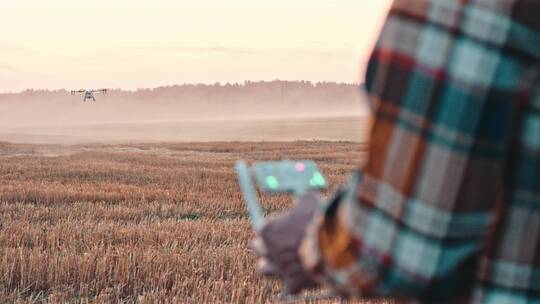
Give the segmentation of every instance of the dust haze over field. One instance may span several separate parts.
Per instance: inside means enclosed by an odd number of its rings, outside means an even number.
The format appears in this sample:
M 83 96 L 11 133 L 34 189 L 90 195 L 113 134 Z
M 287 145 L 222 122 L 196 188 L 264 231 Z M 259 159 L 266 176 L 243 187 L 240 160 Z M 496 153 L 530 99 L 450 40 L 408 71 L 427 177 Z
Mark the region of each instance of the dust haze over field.
M 234 169 L 235 160 L 311 159 L 317 162 L 331 185 L 327 195 L 344 183 L 348 175 L 364 161 L 365 139 L 368 123 L 365 103 L 358 85 L 276 81 L 231 85 L 186 85 L 134 91 L 111 90 L 109 94 L 96 96 L 97 102 L 82 102 L 82 96 L 71 96 L 68 91 L 27 91 L 16 94 L 0 94 L 0 250 L 0 302 L 17 303 L 262 303 L 274 301 L 279 291 L 278 282 L 265 280 L 255 272 L 256 257 L 247 248 L 253 236 Z M 282 212 L 290 207 L 291 197 L 261 195 L 261 203 L 267 213 Z M 320 291 L 313 291 L 308 296 L 321 295 Z M 368 303 L 393 303 L 383 300 Z
M 96 94 L 96 102 L 91 101 L 83 102 L 81 95 L 72 95 L 66 90 L 43 91 L 29 90 L 23 92 L 0 94 L 0 140 L 12 142 L 53 143 L 75 143 L 129 141 L 133 142 L 170 141 L 185 141 L 246 140 L 251 141 L 270 140 L 308 140 L 312 139 L 362 141 L 365 127 L 366 103 L 359 85 L 328 83 L 314 83 L 299 81 L 248 82 L 242 84 L 180 85 L 128 91 L 113 89 L 106 95 Z

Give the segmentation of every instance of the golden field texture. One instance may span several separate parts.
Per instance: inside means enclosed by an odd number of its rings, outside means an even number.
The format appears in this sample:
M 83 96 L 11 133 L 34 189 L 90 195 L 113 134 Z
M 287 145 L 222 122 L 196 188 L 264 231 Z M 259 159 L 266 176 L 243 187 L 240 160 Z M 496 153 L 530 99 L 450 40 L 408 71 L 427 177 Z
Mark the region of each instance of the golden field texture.
M 0 143 L 0 302 L 52 302 L 203 303 L 254 303 L 271 302 L 279 291 L 279 285 L 260 278 L 254 271 L 255 257 L 246 248 L 253 236 L 235 176 L 234 165 L 235 160 L 310 159 L 316 160 L 335 188 L 345 180 L 349 172 L 361 163 L 363 145 L 358 143 L 305 141 L 301 142 L 247 143 L 241 142 L 219 143 L 80 145 L 71 146 L 51 145 L 31 145 Z M 263 205 L 270 212 L 278 212 L 290 207 L 290 198 L 286 196 L 263 197 Z

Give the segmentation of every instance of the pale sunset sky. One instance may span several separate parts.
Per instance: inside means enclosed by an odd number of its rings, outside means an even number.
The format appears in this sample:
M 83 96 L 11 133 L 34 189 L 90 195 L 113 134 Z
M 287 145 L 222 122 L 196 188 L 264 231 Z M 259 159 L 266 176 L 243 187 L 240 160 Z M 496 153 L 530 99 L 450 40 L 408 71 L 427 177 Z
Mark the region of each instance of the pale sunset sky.
M 365 63 L 390 5 L 390 0 L 110 0 L 25 0 L 9 1 L 2 2 L 0 13 L 0 92 L 19 91 L 29 88 L 44 89 L 70 89 L 104 87 L 129 89 L 186 83 L 242 82 L 246 80 L 271 80 L 275 79 L 348 82 L 352 83 L 361 81 Z

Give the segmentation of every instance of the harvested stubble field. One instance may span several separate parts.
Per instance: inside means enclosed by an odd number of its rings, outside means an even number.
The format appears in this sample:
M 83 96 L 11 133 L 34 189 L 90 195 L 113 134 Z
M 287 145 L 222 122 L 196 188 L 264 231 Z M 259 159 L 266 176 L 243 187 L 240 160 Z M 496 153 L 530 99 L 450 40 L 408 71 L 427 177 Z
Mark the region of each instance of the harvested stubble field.
M 334 187 L 343 182 L 350 171 L 362 161 L 362 145 L 357 143 L 304 141 L 283 143 L 213 143 L 85 145 L 32 145 L 0 143 L 0 302 L 133 302 L 148 303 L 163 302 L 197 303 L 210 302 L 255 303 L 271 301 L 279 290 L 277 284 L 269 284 L 254 273 L 254 256 L 246 250 L 249 240 L 253 237 L 236 180 L 233 166 L 236 159 L 261 160 L 288 158 L 316 160 Z M 290 206 L 290 199 L 284 196 L 266 197 L 262 200 L 268 212 L 277 212 Z

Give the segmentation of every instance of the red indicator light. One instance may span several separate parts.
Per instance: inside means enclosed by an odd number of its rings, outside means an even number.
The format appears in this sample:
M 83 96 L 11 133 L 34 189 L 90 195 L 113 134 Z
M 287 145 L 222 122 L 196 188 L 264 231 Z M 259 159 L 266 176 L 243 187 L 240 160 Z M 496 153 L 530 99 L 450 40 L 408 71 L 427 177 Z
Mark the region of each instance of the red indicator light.
M 306 166 L 305 165 L 303 162 L 297 162 L 295 165 L 295 167 L 296 171 L 301 172 L 303 172 L 304 171 Z

